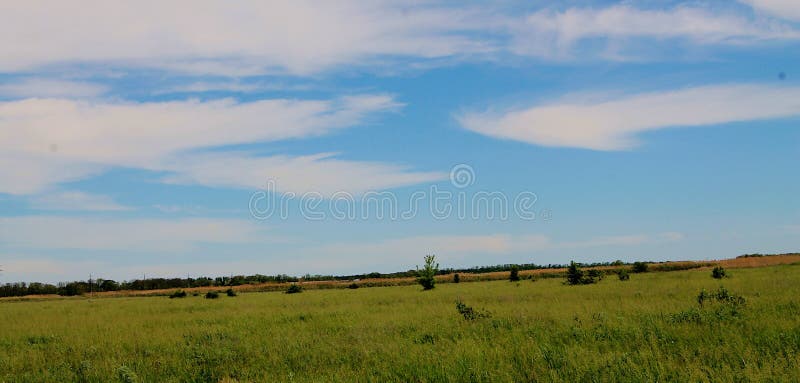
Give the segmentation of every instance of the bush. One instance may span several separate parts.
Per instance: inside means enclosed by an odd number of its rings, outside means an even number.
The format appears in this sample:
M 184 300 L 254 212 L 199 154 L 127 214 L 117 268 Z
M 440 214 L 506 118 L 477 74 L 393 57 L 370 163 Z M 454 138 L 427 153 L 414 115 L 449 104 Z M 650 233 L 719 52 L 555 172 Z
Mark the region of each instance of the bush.
M 570 265 L 567 271 L 567 284 L 571 285 L 592 284 L 598 281 L 591 275 L 587 275 L 584 271 L 580 269 L 579 264 L 571 261 Z
M 358 289 L 360 286 L 356 283 L 354 282 L 350 284 L 346 287 L 349 289 Z
M 630 279 L 630 275 L 628 271 L 623 269 L 624 270 L 620 270 L 618 274 L 618 277 L 620 281 L 626 281 Z
M 183 298 L 187 296 L 187 294 L 185 291 L 181 290 L 176 290 L 176 291 L 169 295 L 170 300 L 171 299 L 178 298 Z
M 299 285 L 295 284 L 291 284 L 284 293 L 289 294 L 299 293 L 303 291 L 303 288 Z
M 723 267 L 719 266 L 713 268 L 712 273 L 712 277 L 716 279 L 720 279 L 724 278 L 728 276 L 726 271 Z
M 596 269 L 592 269 L 587 271 L 587 276 L 598 281 L 603 279 L 604 275 L 604 273 L 600 270 Z
M 474 320 L 484 318 L 488 318 L 491 316 L 489 312 L 485 310 L 478 311 L 469 306 L 465 304 L 460 300 L 456 300 L 456 308 L 458 312 L 462 315 L 465 320 Z
M 460 283 L 460 275 L 457 273 L 453 275 L 453 283 Z
M 643 273 L 648 271 L 649 265 L 645 262 L 634 262 L 632 270 L 635 273 Z
M 520 280 L 519 273 L 519 267 L 516 265 L 512 265 L 510 269 L 509 280 L 509 281 L 514 282 L 515 282 Z
M 741 296 L 731 293 L 722 286 L 716 292 L 709 292 L 702 290 L 697 297 L 697 302 L 700 308 L 693 308 L 685 311 L 670 315 L 669 320 L 674 323 L 693 323 L 697 324 L 706 323 L 713 323 L 740 318 L 742 314 L 741 309 L 746 304 L 746 300 Z
M 219 298 L 219 296 L 218 292 L 214 291 L 208 291 L 205 296 L 206 299 L 215 299 Z
M 439 264 L 435 262 L 435 255 L 426 255 L 424 259 L 425 259 L 425 264 L 422 270 L 417 267 L 417 271 L 418 275 L 417 281 L 423 288 L 423 290 L 432 290 L 435 286 L 435 276 L 439 268 Z
M 230 288 L 226 290 L 226 295 L 229 297 L 234 297 L 238 295 L 232 288 Z

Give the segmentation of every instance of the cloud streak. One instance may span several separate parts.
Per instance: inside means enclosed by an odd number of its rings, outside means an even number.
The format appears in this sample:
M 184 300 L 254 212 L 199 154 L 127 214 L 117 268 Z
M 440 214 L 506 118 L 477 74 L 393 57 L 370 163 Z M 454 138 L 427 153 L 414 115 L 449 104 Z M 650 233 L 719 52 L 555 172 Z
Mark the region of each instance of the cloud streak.
M 504 112 L 466 113 L 456 117 L 465 129 L 492 137 L 520 141 L 543 146 L 583 148 L 597 150 L 620 150 L 633 148 L 638 145 L 637 134 L 672 127 L 697 127 L 736 122 L 779 118 L 800 115 L 800 88 L 749 84 L 707 86 L 631 95 L 611 100 L 599 101 L 566 98 L 557 102 Z
M 20 72 L 66 65 L 104 64 L 122 68 L 154 68 L 191 74 L 218 74 L 230 76 L 273 74 L 313 75 L 338 67 L 370 67 L 400 60 L 431 61 L 446 59 L 494 59 L 504 54 L 562 59 L 569 57 L 577 42 L 598 38 L 624 43 L 626 39 L 639 38 L 660 40 L 679 38 L 698 44 L 742 44 L 774 39 L 796 39 L 800 37 L 793 27 L 770 19 L 754 18 L 732 8 L 714 9 L 684 6 L 667 9 L 643 9 L 622 5 L 594 8 L 542 9 L 531 12 L 513 12 L 494 7 L 455 7 L 446 3 L 426 2 L 419 3 L 338 1 L 324 3 L 300 1 L 243 2 L 232 8 L 227 2 L 209 0 L 160 2 L 149 0 L 133 2 L 96 0 L 84 2 L 81 7 L 37 1 L 15 1 L 5 5 L 0 17 L 0 72 Z M 752 0 L 753 6 L 779 16 L 796 7 L 775 1 Z M 190 6 L 192 13 L 183 12 Z
M 151 103 L 122 103 L 90 102 L 61 99 L 30 99 L 0 103 L 0 173 L 6 182 L 0 185 L 0 192 L 19 194 L 39 193 L 59 183 L 88 177 L 114 167 L 124 167 L 171 173 L 165 178 L 176 182 L 231 187 L 250 188 L 263 186 L 268 179 L 273 179 L 281 190 L 298 192 L 339 190 L 354 192 L 407 185 L 443 178 L 443 174 L 410 172 L 403 166 L 336 159 L 330 154 L 261 157 L 237 152 L 217 151 L 212 155 L 202 150 L 238 144 L 251 144 L 321 136 L 333 131 L 365 122 L 371 115 L 398 109 L 401 105 L 388 95 L 361 95 L 329 100 L 304 100 L 270 99 L 243 103 L 228 99 L 205 101 L 192 100 Z

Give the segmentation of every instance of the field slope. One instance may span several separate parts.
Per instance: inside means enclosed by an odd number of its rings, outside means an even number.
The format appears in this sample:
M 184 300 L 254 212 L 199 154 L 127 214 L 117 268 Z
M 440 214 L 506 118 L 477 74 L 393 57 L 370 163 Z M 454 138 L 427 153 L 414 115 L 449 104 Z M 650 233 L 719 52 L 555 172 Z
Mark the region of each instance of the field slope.
M 435 382 L 532 381 L 708 381 L 721 382 L 800 381 L 800 264 L 731 270 L 732 278 L 713 280 L 708 269 L 632 275 L 631 281 L 620 281 L 612 275 L 595 285 L 565 286 L 560 279 L 443 284 L 425 293 L 416 286 L 403 286 L 353 289 L 309 290 L 300 294 L 250 293 L 210 300 L 198 295 L 176 300 L 163 297 L 136 297 L 0 302 L 0 382 L 131 381 L 152 382 L 391 381 Z M 717 292 L 720 286 L 746 299 L 745 304 L 705 301 L 702 307 L 696 302 L 699 291 Z M 458 299 L 490 317 L 467 320 L 454 307 Z

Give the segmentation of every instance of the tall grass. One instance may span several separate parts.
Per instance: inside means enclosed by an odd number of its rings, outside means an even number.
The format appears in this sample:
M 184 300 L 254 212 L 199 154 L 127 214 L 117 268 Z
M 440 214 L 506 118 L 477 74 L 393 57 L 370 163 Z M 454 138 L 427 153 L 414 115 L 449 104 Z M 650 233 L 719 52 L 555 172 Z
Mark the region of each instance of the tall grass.
M 152 297 L 56 300 L 0 303 L 0 382 L 45 382 L 64 381 L 109 382 L 136 379 L 141 382 L 384 381 L 442 382 L 529 381 L 797 381 L 800 377 L 800 304 L 797 300 L 800 265 L 737 270 L 736 278 L 721 280 L 710 279 L 707 270 L 638 274 L 626 283 L 610 277 L 595 285 L 565 286 L 560 279 L 542 279 L 534 283 L 511 284 L 505 281 L 446 284 L 424 293 L 416 286 L 326 290 L 310 290 L 302 294 L 248 293 L 211 300 L 190 296 L 183 299 Z M 696 309 L 699 291 L 717 291 L 720 285 L 748 300 L 739 315 L 696 322 L 673 320 L 674 314 Z M 460 300 L 491 313 L 491 317 L 466 321 L 452 303 Z

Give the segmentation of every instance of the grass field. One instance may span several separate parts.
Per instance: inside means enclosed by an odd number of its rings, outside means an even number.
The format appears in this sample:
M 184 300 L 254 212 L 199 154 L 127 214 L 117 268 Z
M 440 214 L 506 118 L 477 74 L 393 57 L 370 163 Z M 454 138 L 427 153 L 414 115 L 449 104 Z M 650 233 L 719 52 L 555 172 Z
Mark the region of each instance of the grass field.
M 732 278 L 712 280 L 709 269 L 639 274 L 624 282 L 610 275 L 597 285 L 565 286 L 560 279 L 523 280 L 517 283 L 502 281 L 439 284 L 435 290 L 422 292 L 418 286 L 381 287 L 354 289 L 309 290 L 300 294 L 250 293 L 210 300 L 198 295 L 176 300 L 160 297 L 81 298 L 0 303 L 0 382 L 128 382 L 208 382 L 409 381 L 413 382 L 612 381 L 677 381 L 752 382 L 800 380 L 800 265 L 784 265 L 731 270 Z M 746 299 L 746 304 L 730 311 L 721 303 L 698 306 L 697 297 L 700 290 L 714 291 L 722 286 Z M 457 298 L 476 309 L 489 311 L 490 317 L 466 321 L 455 308 Z

